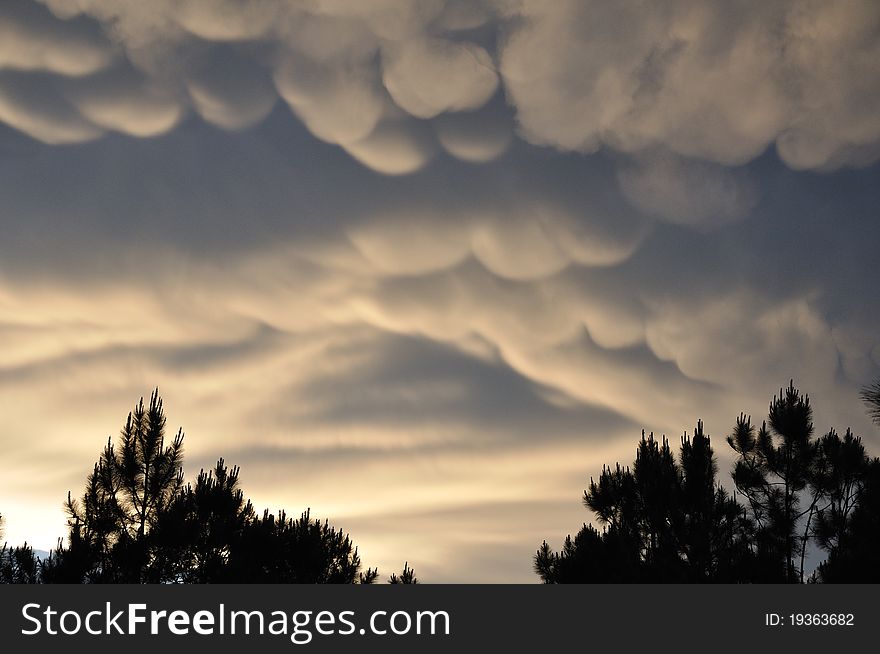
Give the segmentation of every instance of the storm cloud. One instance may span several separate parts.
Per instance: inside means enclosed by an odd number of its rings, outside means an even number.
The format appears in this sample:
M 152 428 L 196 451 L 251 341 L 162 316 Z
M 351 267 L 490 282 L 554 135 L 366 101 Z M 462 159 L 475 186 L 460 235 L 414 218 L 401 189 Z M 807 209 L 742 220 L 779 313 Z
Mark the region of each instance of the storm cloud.
M 790 379 L 814 397 L 817 431 L 852 426 L 876 452 L 880 439 L 858 402 L 858 387 L 880 374 L 880 275 L 875 264 L 880 236 L 880 11 L 875 3 L 643 3 L 275 0 L 223 1 L 15 0 L 0 9 L 0 437 L 7 469 L 0 481 L 0 503 L 10 539 L 51 546 L 64 529 L 60 500 L 79 488 L 108 434 L 116 433 L 134 400 L 159 385 L 172 424 L 185 427 L 189 476 L 221 455 L 242 467 L 242 484 L 259 506 L 311 509 L 351 532 L 365 562 L 389 572 L 407 560 L 426 581 L 531 580 L 530 556 L 542 539 L 566 534 L 588 518 L 579 501 L 582 488 L 604 463 L 629 462 L 641 428 L 675 437 L 703 418 L 726 471 L 724 436 L 741 410 L 762 417 L 771 395 Z

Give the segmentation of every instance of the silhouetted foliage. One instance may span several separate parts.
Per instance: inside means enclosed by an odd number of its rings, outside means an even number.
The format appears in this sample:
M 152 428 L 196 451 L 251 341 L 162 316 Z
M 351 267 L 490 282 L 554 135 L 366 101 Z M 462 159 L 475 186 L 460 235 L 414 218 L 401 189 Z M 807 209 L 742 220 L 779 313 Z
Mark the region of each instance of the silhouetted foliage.
M 868 407 L 868 413 L 876 424 L 880 426 L 880 379 L 864 387 L 861 392 L 861 397 Z
M 148 583 L 374 583 L 378 576 L 377 569 L 362 570 L 359 555 L 349 536 L 325 522 L 311 518 L 309 509 L 296 519 L 288 518 L 285 512 L 257 514 L 239 487 L 239 467 L 228 467 L 222 457 L 211 471 L 202 470 L 193 484 L 183 484 L 183 434 L 179 431 L 169 446 L 164 439 L 165 418 L 158 392 L 154 392 L 147 407 L 141 400 L 122 429 L 118 450 L 109 441 L 89 477 L 81 500 L 67 499 L 68 542 L 52 551 L 42 566 L 42 579 L 48 583 L 98 583 L 115 582 Z M 402 578 L 391 583 L 417 583 L 412 570 L 405 566 Z
M 665 438 L 660 442 L 643 433 L 632 468 L 604 468 L 598 480 L 591 480 L 583 502 L 595 514 L 602 531 L 586 523 L 575 538 L 567 537 L 560 552 L 554 552 L 545 541 L 534 557 L 535 570 L 545 583 L 608 582 L 803 582 L 806 553 L 811 544 L 828 555 L 811 580 L 830 582 L 863 582 L 880 580 L 880 559 L 875 555 L 880 541 L 880 462 L 868 458 L 861 440 L 848 430 L 842 438 L 834 429 L 819 438 L 813 438 L 812 410 L 808 399 L 791 384 L 770 402 L 768 419 L 756 430 L 748 416 L 740 415 L 727 442 L 738 456 L 732 472 L 734 485 L 747 503 L 743 507 L 716 483 L 717 468 L 708 437 L 699 422 L 692 439 L 683 438 L 677 462 Z
M 0 584 L 32 584 L 40 582 L 40 564 L 31 547 L 26 542 L 23 546 L 9 547 L 5 542 L 0 549 Z M 3 516 L 0 514 L 0 539 L 3 539 Z
M 120 435 L 119 449 L 109 440 L 87 481 L 82 500 L 76 501 L 69 493 L 66 508 L 68 515 L 68 552 L 59 551 L 50 564 L 52 580 L 60 580 L 52 575 L 59 574 L 67 581 L 101 582 L 138 583 L 162 581 L 162 563 L 151 534 L 161 516 L 178 494 L 183 484 L 183 432 L 179 431 L 170 444 L 165 444 L 165 415 L 157 390 L 152 395 L 148 406 L 144 405 L 143 398 L 129 415 Z
M 597 481 L 592 478 L 583 498 L 585 506 L 594 512 L 603 530 L 585 524 L 575 538 L 567 537 L 560 553 L 553 552 L 545 540 L 535 557 L 535 570 L 545 583 L 714 582 L 734 581 L 749 576 L 754 561 L 748 543 L 752 527 L 744 512 L 715 481 L 717 467 L 708 435 L 704 434 L 702 423 L 698 423 L 692 438 L 683 436 L 677 462 L 665 438 L 658 442 L 651 433 L 647 438 L 643 433 L 632 468 L 604 468 Z
M 212 471 L 200 471 L 194 486 L 189 484 L 173 499 L 162 513 L 153 533 L 154 542 L 158 556 L 161 580 L 185 583 L 202 583 L 232 581 L 228 569 L 232 551 L 241 545 L 243 532 L 253 519 L 254 511 L 250 501 L 246 501 L 242 491 L 238 486 L 239 467 L 229 469 L 221 457 Z
M 833 429 L 818 439 L 813 438 L 812 412 L 808 399 L 791 385 L 771 401 L 768 420 L 756 433 L 748 418 L 740 416 L 728 441 L 740 457 L 732 473 L 737 488 L 746 498 L 757 527 L 755 548 L 761 565 L 760 578 L 765 581 L 804 582 L 806 552 L 812 542 L 834 559 L 850 556 L 845 552 L 853 545 L 849 538 L 853 513 L 858 504 L 870 462 L 861 441 L 848 430 L 842 437 Z
M 732 436 L 728 436 L 728 443 L 739 456 L 733 471 L 733 480 L 737 490 L 747 498 L 757 529 L 758 551 L 761 564 L 761 578 L 767 581 L 791 582 L 800 579 L 796 562 L 802 559 L 809 533 L 809 523 L 815 512 L 816 501 L 812 502 L 808 509 L 801 511 L 801 495 L 810 480 L 810 473 L 818 452 L 818 444 L 812 440 L 813 429 L 812 412 L 808 398 L 803 396 L 791 385 L 770 403 L 769 424 L 765 421 L 757 432 L 746 415 L 739 416 Z M 796 528 L 805 516 L 807 525 L 803 537 Z
M 875 458 L 868 462 L 861 476 L 857 496 L 857 503 L 843 529 L 836 532 L 836 547 L 830 547 L 827 560 L 819 565 L 816 575 L 818 581 L 829 583 L 880 583 L 880 557 L 878 557 L 878 545 L 880 545 L 880 459 Z
M 26 544 L 11 548 L 4 544 L 0 550 L 0 583 L 7 584 L 31 584 L 40 583 L 40 564 L 31 547 Z
M 394 573 L 393 572 L 388 581 L 389 584 L 399 584 L 414 585 L 419 583 L 413 569 L 408 567 L 408 562 L 406 562 L 400 576 L 399 576 Z
M 356 549 L 347 535 L 324 522 L 310 517 L 310 511 L 306 510 L 298 519 L 290 519 L 282 510 L 277 516 L 265 511 L 263 515 L 247 522 L 236 545 L 232 548 L 229 564 L 230 581 L 262 583 L 373 583 L 378 573 L 370 569 L 360 574 L 361 563 Z

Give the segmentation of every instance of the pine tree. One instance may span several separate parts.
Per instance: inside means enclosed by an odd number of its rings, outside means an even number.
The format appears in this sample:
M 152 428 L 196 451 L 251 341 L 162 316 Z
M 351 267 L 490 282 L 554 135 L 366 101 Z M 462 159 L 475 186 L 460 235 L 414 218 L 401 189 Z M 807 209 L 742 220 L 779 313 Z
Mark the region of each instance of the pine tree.
M 51 575 L 71 581 L 79 577 L 79 581 L 140 583 L 161 581 L 161 570 L 157 563 L 157 552 L 151 542 L 150 534 L 163 511 L 168 507 L 182 487 L 183 434 L 180 430 L 167 446 L 165 440 L 165 418 L 162 401 L 156 389 L 146 407 L 142 398 L 130 414 L 121 432 L 118 451 L 110 439 L 89 477 L 81 500 L 77 501 L 69 493 L 66 505 L 69 529 L 67 550 L 59 547 L 50 560 Z
M 408 567 L 408 562 L 406 562 L 400 576 L 392 573 L 388 581 L 389 584 L 398 585 L 398 584 L 411 585 L 420 584 L 415 574 L 413 569 Z
M 40 583 L 40 564 L 34 553 L 32 548 L 25 543 L 24 545 L 10 548 L 5 543 L 0 550 L 0 584 L 33 584 Z
M 359 554 L 348 535 L 325 522 L 311 518 L 309 509 L 296 519 L 288 518 L 285 512 L 257 514 L 239 487 L 239 467 L 228 467 L 222 457 L 211 471 L 202 470 L 193 484 L 183 485 L 182 456 L 183 434 L 180 430 L 168 446 L 164 434 L 166 420 L 158 393 L 154 392 L 147 407 L 142 399 L 128 417 L 117 448 L 110 440 L 88 478 L 82 498 L 76 501 L 68 494 L 68 541 L 65 547 L 61 542 L 42 565 L 43 580 L 48 583 L 118 582 L 137 583 L 374 583 L 379 573 L 374 567 L 362 570 Z M 407 565 L 396 583 L 417 583 L 413 572 Z
M 22 546 L 10 547 L 4 542 L 0 549 L 0 584 L 34 584 L 40 582 L 40 564 L 31 547 L 26 543 Z M 0 514 L 0 541 L 3 537 L 3 516 Z
M 861 396 L 868 408 L 868 413 L 876 424 L 880 426 L 880 378 L 872 383 L 864 387 L 861 392 Z
M 820 565 L 816 573 L 817 580 L 828 583 L 880 583 L 880 557 L 877 550 L 880 545 L 880 458 L 865 461 L 857 482 L 852 485 L 851 490 L 840 493 L 837 506 L 830 509 L 831 529 L 826 533 L 823 527 L 818 530 L 820 543 L 828 552 L 828 559 Z M 848 499 L 855 492 L 855 503 Z M 847 505 L 852 512 L 847 514 Z
M 595 513 L 603 531 L 586 524 L 574 538 L 568 535 L 560 552 L 554 552 L 545 541 L 535 555 L 533 568 L 545 583 L 714 582 L 747 580 L 751 573 L 750 524 L 739 505 L 715 482 L 717 467 L 708 437 L 699 422 L 692 438 L 684 435 L 677 463 L 665 438 L 660 441 L 643 433 L 632 468 L 604 467 L 597 481 L 592 478 L 583 498 L 585 506 Z
M 228 566 L 231 553 L 241 540 L 243 532 L 255 515 L 251 502 L 245 499 L 238 483 L 240 469 L 236 465 L 230 470 L 221 457 L 212 471 L 200 471 L 194 486 L 190 483 L 174 498 L 160 515 L 152 534 L 161 580 L 168 582 L 193 583 L 217 583 L 228 579 Z
M 761 577 L 769 581 L 774 579 L 791 583 L 804 580 L 798 573 L 797 562 L 802 559 L 809 537 L 809 529 L 803 534 L 798 532 L 799 522 L 816 509 L 814 504 L 806 510 L 800 510 L 802 492 L 806 489 L 818 452 L 818 443 L 812 439 L 813 430 L 812 411 L 808 397 L 801 395 L 791 382 L 789 387 L 773 398 L 769 411 L 769 417 L 756 432 L 748 417 L 741 415 L 728 442 L 739 456 L 733 472 L 733 479 L 737 490 L 747 498 L 757 527 L 758 553 L 762 568 Z
M 826 551 L 831 558 L 848 549 L 854 511 L 862 497 L 870 462 L 860 439 L 847 430 L 843 438 L 833 430 L 820 439 L 816 458 L 810 480 L 815 511 L 815 522 L 807 521 L 805 532 L 813 536 L 819 547 Z
M 231 581 L 254 583 L 334 583 L 338 584 L 371 583 L 376 579 L 377 572 L 371 569 L 361 572 L 361 562 L 357 550 L 348 535 L 324 522 L 311 518 L 310 510 L 306 510 L 298 519 L 290 519 L 283 510 L 276 515 L 267 511 L 245 524 L 240 538 L 229 553 L 229 573 Z

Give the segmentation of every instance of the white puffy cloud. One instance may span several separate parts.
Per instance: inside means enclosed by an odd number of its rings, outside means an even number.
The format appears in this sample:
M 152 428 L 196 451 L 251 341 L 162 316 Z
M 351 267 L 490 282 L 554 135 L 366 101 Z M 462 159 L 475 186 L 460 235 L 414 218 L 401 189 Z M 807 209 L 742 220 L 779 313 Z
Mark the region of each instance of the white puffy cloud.
M 503 277 L 527 279 L 547 276 L 558 272 L 571 263 L 589 266 L 612 266 L 627 260 L 637 248 L 645 232 L 636 225 L 627 225 L 627 216 L 620 216 L 618 225 L 604 221 L 602 217 L 590 215 L 591 207 L 585 207 L 583 217 L 543 199 L 512 208 L 475 228 L 472 247 L 476 257 L 492 272 Z
M 474 163 L 487 163 L 499 157 L 508 149 L 513 137 L 512 125 L 502 116 L 488 112 L 458 112 L 442 114 L 432 122 L 440 145 L 451 155 L 463 161 Z
M 72 23 L 56 19 L 45 9 L 33 3 L 15 0 L 10 0 L 0 5 L 0 69 L 56 73 L 61 75 L 76 76 L 88 75 L 104 68 L 111 62 L 115 54 L 111 44 L 103 39 L 98 31 L 81 22 Z
M 846 151 L 876 144 L 880 138 L 880 92 L 875 81 L 880 73 L 880 41 L 877 37 L 880 6 L 871 2 L 754 3 L 745 8 L 728 5 L 697 5 L 685 2 L 646 6 L 636 2 L 592 3 L 568 1 L 549 3 L 526 1 L 507 8 L 518 19 L 500 51 L 501 72 L 526 138 L 537 143 L 589 152 L 607 145 L 627 152 L 660 145 L 680 154 L 729 165 L 745 163 L 776 143 L 780 156 L 794 168 L 816 168 L 832 162 L 847 163 Z
M 0 120 L 12 127 L 38 140 L 51 144 L 66 144 L 79 143 L 97 138 L 102 135 L 103 130 L 81 116 L 77 109 L 62 96 L 54 86 L 43 79 L 29 79 L 7 74 L 0 74 Z
M 401 175 L 416 172 L 428 163 L 433 156 L 436 148 L 431 134 L 426 127 L 408 121 L 395 120 L 382 122 L 366 137 L 355 142 L 343 145 L 344 149 L 362 164 L 378 172 L 390 175 Z
M 244 2 L 240 0 L 185 0 L 174 5 L 174 16 L 179 24 L 193 34 L 203 39 L 211 41 L 236 41 L 258 39 L 266 34 L 280 13 L 283 5 L 275 0 L 248 0 Z
M 424 32 L 427 26 L 443 12 L 445 0 L 425 0 L 421 2 L 411 2 L 407 0 L 366 0 L 362 2 L 352 3 L 347 0 L 317 0 L 313 5 L 313 13 L 320 15 L 324 15 L 343 20 L 356 20 L 363 21 L 370 31 L 380 38 L 390 40 L 403 40 Z
M 547 220 L 545 215 L 543 221 L 532 216 L 508 216 L 487 222 L 475 228 L 472 238 L 472 250 L 477 259 L 489 270 L 502 277 L 516 279 L 529 279 L 549 276 L 558 273 L 571 262 L 557 239 L 552 222 Z
M 437 39 L 416 39 L 397 44 L 391 44 L 383 48 L 383 82 L 396 104 L 414 116 L 421 118 L 431 118 L 445 111 L 473 110 L 479 108 L 491 98 L 497 87 L 498 81 L 491 58 L 483 48 L 469 43 L 459 43 Z
M 463 261 L 470 254 L 468 233 L 466 227 L 456 220 L 438 220 L 434 213 L 419 213 L 414 209 L 404 213 L 388 216 L 379 216 L 374 220 L 348 228 L 348 238 L 357 249 L 378 271 L 393 274 L 420 274 L 437 271 L 453 267 Z
M 99 127 L 110 129 L 140 137 L 148 137 L 160 135 L 172 129 L 182 117 L 184 109 L 180 101 L 168 90 L 156 85 L 149 80 L 139 79 L 139 74 L 118 73 L 111 73 L 68 82 L 66 86 L 65 96 L 78 110 L 80 114 Z
M 281 96 L 315 136 L 330 143 L 343 144 L 353 143 L 369 136 L 385 113 L 385 99 L 373 81 L 368 68 L 360 65 L 322 66 L 299 57 L 287 56 L 274 73 L 276 87 Z
M 378 213 L 373 219 L 348 228 L 348 237 L 362 255 L 379 270 L 396 274 L 420 274 L 452 268 L 471 256 L 495 275 L 511 280 L 528 280 L 549 277 L 572 265 L 604 267 L 620 264 L 632 256 L 647 232 L 647 223 L 625 214 L 608 219 L 595 207 L 583 207 L 581 215 L 545 197 L 524 197 L 510 203 L 502 202 L 491 208 L 476 206 L 457 211 L 426 211 L 422 209 L 395 209 L 392 214 Z
M 194 71 L 187 78 L 186 87 L 195 109 L 205 120 L 225 129 L 236 130 L 252 126 L 260 122 L 270 113 L 278 98 L 271 80 L 265 68 L 241 56 L 211 56 L 205 64 Z
M 868 0 L 703 6 L 684 1 L 646 7 L 637 2 L 558 2 L 490 0 L 484 2 L 380 0 L 354 3 L 329 0 L 290 4 L 279 0 L 154 2 L 149 4 L 108 0 L 40 0 L 55 16 L 29 2 L 16 4 L 0 47 L 0 67 L 82 76 L 105 69 L 117 50 L 149 79 L 159 95 L 179 97 L 184 86 L 198 114 L 227 130 L 251 126 L 269 114 L 272 94 L 259 78 L 240 77 L 225 90 L 216 75 L 199 78 L 191 65 L 217 44 L 236 46 L 252 70 L 271 67 L 278 92 L 313 134 L 324 141 L 345 146 L 355 158 L 376 170 L 400 175 L 421 169 L 412 140 L 389 139 L 385 127 L 369 141 L 373 129 L 402 110 L 420 120 L 432 119 L 441 146 L 456 158 L 481 163 L 497 157 L 508 145 L 509 133 L 496 125 L 480 130 L 478 120 L 457 119 L 455 113 L 478 110 L 501 91 L 513 110 L 521 136 L 532 143 L 588 154 L 605 147 L 630 155 L 666 151 L 691 162 L 676 181 L 711 176 L 719 194 L 727 193 L 711 165 L 697 171 L 699 161 L 726 166 L 744 165 L 771 148 L 794 170 L 868 165 L 880 156 L 880 38 L 880 6 Z M 88 120 L 143 137 L 160 133 L 175 121 L 139 117 L 153 124 L 135 127 L 131 107 L 109 109 L 98 99 L 83 104 Z M 657 214 L 675 222 L 693 223 L 700 211 L 668 196 L 659 199 Z M 672 171 L 669 162 L 651 172 L 638 162 L 626 176 L 628 186 L 654 186 Z M 709 223 L 733 220 L 713 211 Z
M 658 302 L 647 325 L 647 343 L 660 358 L 673 361 L 688 377 L 721 384 L 751 385 L 761 383 L 767 369 L 787 370 L 790 375 L 799 379 L 821 379 L 835 375 L 838 354 L 829 327 L 807 297 L 793 299 L 786 302 L 769 302 L 757 292 L 739 291 L 692 306 L 686 299 Z

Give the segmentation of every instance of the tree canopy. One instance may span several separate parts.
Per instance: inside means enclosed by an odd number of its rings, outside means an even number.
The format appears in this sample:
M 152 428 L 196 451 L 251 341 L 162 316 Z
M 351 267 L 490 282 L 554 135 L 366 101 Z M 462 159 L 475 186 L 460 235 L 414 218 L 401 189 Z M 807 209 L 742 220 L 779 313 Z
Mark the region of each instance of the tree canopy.
M 574 538 L 567 537 L 560 552 L 554 552 L 545 541 L 534 556 L 535 571 L 545 583 L 612 582 L 734 582 L 875 581 L 880 578 L 880 560 L 875 553 L 880 539 L 880 461 L 868 457 L 860 439 L 847 430 L 842 437 L 834 430 L 815 438 L 810 401 L 791 384 L 771 400 L 767 419 L 757 429 L 744 413 L 737 419 L 727 442 L 737 456 L 731 477 L 737 493 L 731 497 L 716 480 L 717 466 L 708 436 L 699 422 L 692 437 L 683 436 L 677 461 L 666 439 L 642 435 L 632 467 L 605 467 L 597 480 L 591 479 L 583 499 L 602 530 L 586 523 Z M 812 576 L 805 580 L 805 559 L 811 546 L 828 555 Z
M 348 534 L 311 516 L 309 508 L 296 518 L 289 518 L 284 511 L 257 513 L 239 486 L 239 467 L 229 467 L 222 457 L 210 471 L 201 470 L 194 482 L 184 484 L 182 430 L 166 441 L 166 419 L 161 398 L 155 391 L 146 405 L 142 398 L 128 417 L 116 443 L 109 439 L 86 481 L 82 497 L 74 498 L 70 492 L 65 505 L 68 518 L 68 537 L 40 563 L 29 548 L 3 549 L 0 561 L 0 582 L 40 581 L 50 583 L 374 583 L 378 576 L 376 568 L 363 568 L 358 552 Z M 406 564 L 400 577 L 391 575 L 390 583 L 417 583 L 414 573 Z
M 4 542 L 0 550 L 0 583 L 7 584 L 24 584 L 37 583 L 39 579 L 39 562 L 35 556 L 33 550 L 26 543 L 22 546 L 10 547 Z M 3 538 L 3 517 L 0 513 L 0 542 Z
M 596 516 L 602 531 L 585 524 L 575 538 L 567 537 L 560 552 L 553 552 L 545 540 L 535 557 L 535 570 L 546 583 L 631 582 L 728 582 L 749 575 L 755 561 L 747 545 L 753 526 L 743 510 L 715 481 L 717 468 L 709 437 L 698 422 L 692 437 L 682 437 L 677 460 L 665 438 L 658 440 L 643 433 L 637 447 L 636 458 L 631 467 L 605 467 L 597 480 L 591 478 L 589 487 L 584 493 L 583 502 Z
M 868 408 L 868 412 L 876 424 L 880 425 L 880 378 L 870 384 L 864 387 L 861 392 L 861 396 Z

